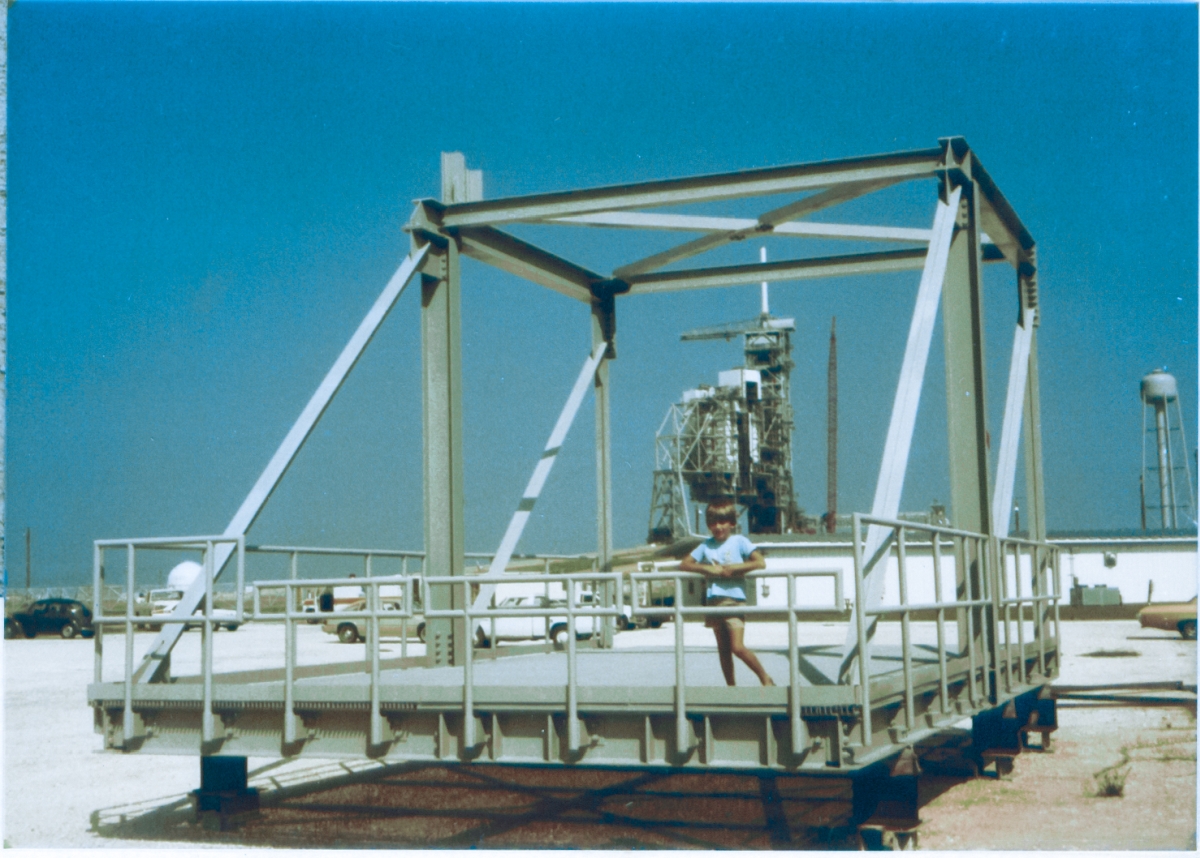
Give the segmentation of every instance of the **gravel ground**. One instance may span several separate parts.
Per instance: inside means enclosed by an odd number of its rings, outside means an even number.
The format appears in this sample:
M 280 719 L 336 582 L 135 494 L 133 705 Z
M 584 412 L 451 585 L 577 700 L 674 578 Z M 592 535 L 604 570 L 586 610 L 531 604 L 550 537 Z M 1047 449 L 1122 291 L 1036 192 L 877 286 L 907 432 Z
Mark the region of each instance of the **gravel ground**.
M 1012 778 L 940 783 L 929 778 L 929 802 L 923 809 L 922 848 L 995 849 L 1195 848 L 1196 794 L 1195 723 L 1182 708 L 1123 708 L 1062 705 L 1052 753 L 1021 755 Z M 4 642 L 4 844 L 16 848 L 178 848 L 178 842 L 116 839 L 94 833 L 92 823 L 178 802 L 198 784 L 197 758 L 104 753 L 85 700 L 93 672 L 93 643 L 41 638 Z M 1063 623 L 1064 669 L 1058 684 L 1086 685 L 1141 680 L 1196 680 L 1196 645 L 1169 634 L 1139 629 L 1134 621 Z M 214 637 L 217 664 L 230 670 L 270 665 L 282 639 L 281 629 L 244 627 L 235 633 L 221 632 Z M 327 777 L 332 773 L 371 768 L 370 761 L 305 760 L 284 764 L 275 759 L 250 758 L 251 784 L 284 784 Z M 298 636 L 301 663 L 343 662 L 362 655 L 362 647 L 341 645 L 314 626 L 304 626 Z M 1093 773 L 1115 764 L 1128 773 L 1123 799 L 1092 799 Z M 670 645 L 674 630 L 670 627 L 617 635 L 617 646 Z M 199 632 L 189 632 L 175 655 L 176 673 L 192 672 L 198 664 Z M 786 627 L 750 624 L 747 641 L 754 647 L 786 642 Z M 808 623 L 803 629 L 805 643 L 841 642 L 845 626 Z M 105 678 L 117 675 L 124 658 L 123 636 L 108 635 L 105 648 Z M 712 634 L 698 625 L 685 628 L 688 645 L 708 645 Z M 384 642 L 385 655 L 400 656 L 400 641 Z M 152 635 L 135 636 L 139 655 Z M 409 654 L 420 654 L 422 645 L 409 643 Z

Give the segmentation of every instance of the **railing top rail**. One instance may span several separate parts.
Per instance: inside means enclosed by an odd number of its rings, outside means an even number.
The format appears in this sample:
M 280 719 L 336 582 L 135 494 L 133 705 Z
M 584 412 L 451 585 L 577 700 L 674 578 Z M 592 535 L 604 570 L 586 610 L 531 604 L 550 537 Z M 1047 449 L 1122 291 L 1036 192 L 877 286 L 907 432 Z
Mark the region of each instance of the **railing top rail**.
M 408 575 L 383 575 L 367 577 L 313 578 L 298 578 L 260 579 L 250 582 L 249 586 L 266 589 L 276 589 L 285 587 L 294 588 L 361 586 L 369 587 L 419 583 L 421 576 L 414 574 Z M 473 582 L 475 576 L 470 576 Z
M 840 576 L 844 570 L 834 567 L 826 569 L 780 570 L 757 570 L 746 573 L 738 577 L 749 578 L 813 577 L 818 576 Z M 701 579 L 708 580 L 711 576 L 696 572 L 686 572 L 675 569 L 657 569 L 653 571 L 631 571 L 623 573 L 609 573 L 613 574 L 624 575 L 637 580 L 673 578 L 677 576 L 681 578 L 695 580 Z M 592 578 L 598 577 L 592 574 Z
M 1061 551 L 1060 546 L 1048 541 L 1038 541 L 1023 537 L 1011 536 L 998 537 L 1003 543 L 1022 545 L 1032 547 L 1038 547 L 1053 551 Z
M 987 538 L 986 534 L 968 531 L 943 525 L 938 525 L 926 523 L 872 516 L 864 514 L 854 513 L 854 520 L 860 524 L 873 524 L 896 529 L 914 530 L 966 538 Z
M 153 537 L 106 539 L 100 539 L 94 540 L 95 546 L 100 548 L 133 546 L 138 547 L 173 548 L 186 548 L 190 549 L 203 548 L 210 542 L 214 544 L 231 543 L 238 543 L 244 537 L 221 535 L 208 535 L 173 537 Z
M 546 583 L 548 579 L 544 574 L 532 572 L 504 572 L 504 573 L 457 576 L 423 576 L 425 582 L 433 584 L 445 584 L 460 583 L 467 579 L 472 583 Z M 553 576 L 553 580 L 558 582 L 569 581 L 619 581 L 625 573 L 617 572 L 585 572 L 565 573 Z M 353 579 L 356 581 L 369 579 Z
M 369 555 L 379 557 L 423 557 L 426 552 L 397 549 L 349 548 L 293 546 L 263 545 L 246 545 L 247 552 L 262 553 L 291 553 L 315 555 L 341 555 L 360 556 Z

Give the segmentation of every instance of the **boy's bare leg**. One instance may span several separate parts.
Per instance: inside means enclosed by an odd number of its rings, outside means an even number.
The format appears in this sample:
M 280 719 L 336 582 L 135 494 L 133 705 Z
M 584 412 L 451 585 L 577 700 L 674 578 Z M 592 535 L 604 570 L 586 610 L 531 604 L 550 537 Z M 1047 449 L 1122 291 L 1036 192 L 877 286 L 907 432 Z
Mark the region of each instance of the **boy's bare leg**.
M 714 634 L 716 639 L 720 663 L 727 685 L 735 686 L 735 677 L 729 626 L 722 622 L 713 627 Z
M 730 641 L 729 646 L 731 653 L 741 659 L 756 675 L 763 686 L 771 686 L 776 685 L 763 667 L 753 652 L 744 645 L 744 627 L 739 625 L 727 626 Z

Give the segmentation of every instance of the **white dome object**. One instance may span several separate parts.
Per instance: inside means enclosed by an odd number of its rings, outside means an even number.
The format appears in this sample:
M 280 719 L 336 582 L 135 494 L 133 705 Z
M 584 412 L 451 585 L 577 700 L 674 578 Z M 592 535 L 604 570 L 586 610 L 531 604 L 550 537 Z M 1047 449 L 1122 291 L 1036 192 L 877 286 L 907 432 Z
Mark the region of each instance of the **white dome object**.
M 177 564 L 168 575 L 167 584 L 169 588 L 186 591 L 193 581 L 203 574 L 203 566 L 198 562 L 189 560 Z

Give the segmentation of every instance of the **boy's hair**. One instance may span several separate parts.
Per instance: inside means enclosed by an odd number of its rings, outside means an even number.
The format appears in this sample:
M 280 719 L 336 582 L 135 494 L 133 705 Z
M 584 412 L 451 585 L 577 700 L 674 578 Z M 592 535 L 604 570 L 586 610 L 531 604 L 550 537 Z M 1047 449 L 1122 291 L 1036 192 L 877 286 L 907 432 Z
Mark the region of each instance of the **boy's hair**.
M 732 501 L 724 500 L 720 500 L 709 504 L 706 509 L 705 517 L 706 523 L 710 525 L 719 522 L 727 522 L 736 525 L 738 518 L 736 506 Z

